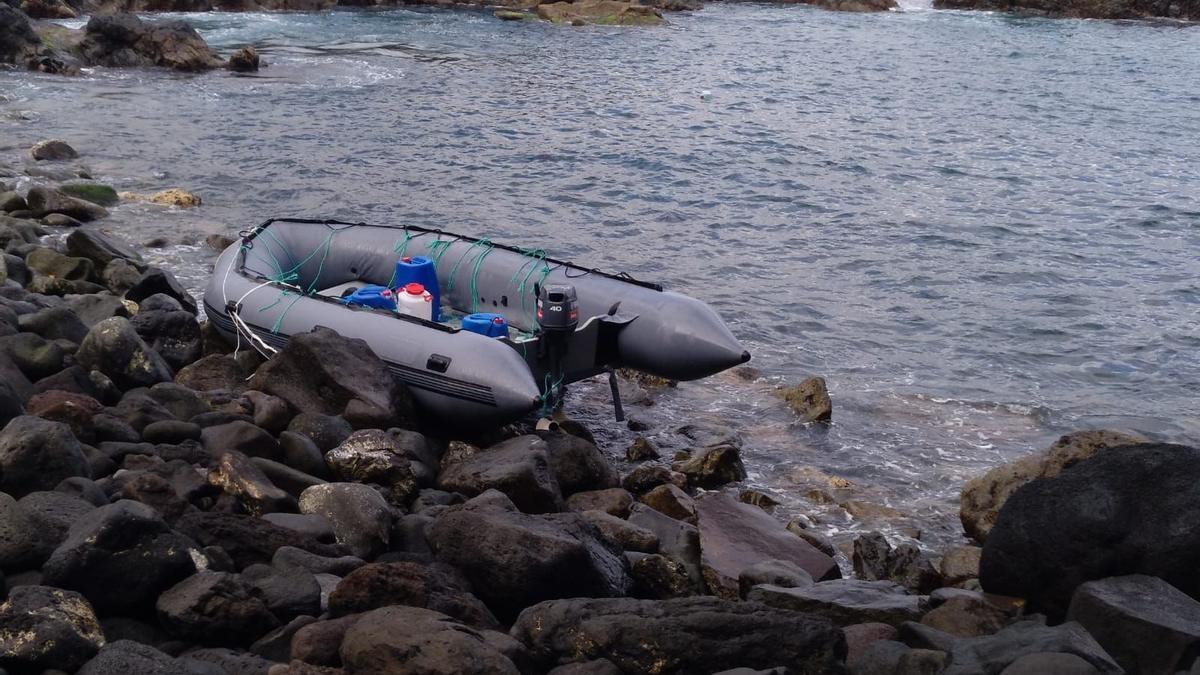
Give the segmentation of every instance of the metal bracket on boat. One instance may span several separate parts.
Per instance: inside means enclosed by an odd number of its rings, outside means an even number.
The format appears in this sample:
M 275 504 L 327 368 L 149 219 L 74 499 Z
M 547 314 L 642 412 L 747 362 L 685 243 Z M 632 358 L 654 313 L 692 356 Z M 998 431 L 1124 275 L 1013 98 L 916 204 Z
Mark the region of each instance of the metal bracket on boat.
M 614 409 L 615 420 L 618 422 L 625 422 L 625 417 L 619 389 L 618 381 L 615 370 L 610 367 L 608 369 L 608 378 Z

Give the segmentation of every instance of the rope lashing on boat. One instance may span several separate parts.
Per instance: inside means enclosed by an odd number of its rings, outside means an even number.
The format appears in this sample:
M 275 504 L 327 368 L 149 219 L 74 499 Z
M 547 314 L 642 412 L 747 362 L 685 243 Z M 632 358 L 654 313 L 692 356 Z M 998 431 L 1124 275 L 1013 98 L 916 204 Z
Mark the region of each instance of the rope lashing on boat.
M 540 277 L 534 284 L 534 288 L 540 286 L 550 274 L 551 268 L 547 262 L 547 252 L 542 249 L 520 249 L 521 255 L 528 258 L 514 273 L 508 282 L 510 286 L 517 282 L 517 278 L 525 271 L 525 275 L 517 286 L 517 293 L 521 298 L 521 308 L 526 314 L 531 324 L 536 324 L 534 316 L 529 312 L 528 305 L 529 296 L 527 292 L 529 280 L 535 272 L 540 272 Z M 541 270 L 538 270 L 538 263 L 541 263 Z
M 476 254 L 470 281 L 471 313 L 477 312 L 479 300 L 478 285 L 478 276 L 482 262 L 493 249 L 492 243 L 488 239 L 484 238 L 475 241 L 463 254 L 451 269 L 446 286 L 447 293 L 453 290 L 458 270 L 464 260 L 475 250 Z
M 442 240 L 439 232 L 436 240 L 426 245 L 430 253 L 430 258 L 433 262 L 435 269 L 439 265 L 442 257 L 448 249 L 457 239 L 453 240 Z
M 402 258 L 405 256 L 409 243 L 419 235 L 414 235 L 406 230 L 404 240 L 398 240 L 393 244 L 392 251 L 397 257 Z M 396 279 L 397 268 L 393 267 L 392 274 L 386 286 L 388 288 L 394 288 L 394 284 Z
M 544 379 L 544 391 L 538 396 L 539 406 L 538 416 L 544 416 L 550 413 L 557 405 L 560 399 L 554 394 L 559 390 L 563 383 L 565 376 L 561 373 L 556 381 L 551 384 L 551 373 L 546 373 Z

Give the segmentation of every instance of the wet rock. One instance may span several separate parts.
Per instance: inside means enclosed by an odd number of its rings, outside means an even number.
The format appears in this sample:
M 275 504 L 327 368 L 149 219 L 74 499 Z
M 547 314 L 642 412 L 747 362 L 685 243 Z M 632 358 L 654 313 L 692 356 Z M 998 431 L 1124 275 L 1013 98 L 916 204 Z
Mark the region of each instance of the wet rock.
M 219 572 L 200 572 L 189 577 L 162 593 L 156 604 L 159 621 L 171 634 L 204 644 L 219 645 L 245 645 L 279 624 L 249 584 L 237 575 Z
M 30 24 L 29 18 L 15 7 L 0 3 L 0 61 L 8 62 L 33 69 L 42 51 L 40 41 Z
M 631 563 L 630 575 L 633 580 L 632 596 L 647 599 L 663 599 L 693 596 L 697 594 L 696 584 L 689 575 L 688 569 L 681 563 L 671 558 L 658 554 L 627 553 Z
M 98 229 L 91 227 L 84 227 L 72 231 L 66 238 L 66 253 L 71 256 L 82 257 L 92 260 L 98 268 L 102 268 L 113 260 L 118 259 L 126 260 L 138 265 L 142 264 L 141 256 L 127 244 L 102 232 Z
M 627 518 L 633 505 L 633 496 L 626 490 L 622 488 L 611 488 L 609 489 L 576 493 L 567 498 L 566 505 L 569 510 L 579 512 L 594 510 L 598 510 L 620 518 Z
M 41 161 L 60 161 L 78 158 L 78 153 L 74 148 L 64 141 L 57 139 L 41 141 L 33 145 L 29 150 L 29 154 L 34 160 Z
M 295 566 L 305 569 L 315 574 L 331 574 L 337 576 L 344 576 L 349 574 L 366 563 L 360 558 L 353 556 L 328 557 L 319 555 L 291 546 L 285 546 L 278 549 L 271 561 L 272 566 L 278 567 Z
M 130 320 L 137 332 L 155 352 L 159 354 L 173 370 L 178 370 L 198 360 L 202 353 L 202 340 L 199 326 L 194 315 L 186 311 L 142 311 Z
M 94 268 L 92 262 L 85 258 L 65 256 L 51 249 L 39 247 L 29 252 L 25 259 L 28 269 L 38 274 L 75 281 L 82 280 L 88 280 L 94 276 Z
M 203 428 L 201 434 L 202 442 L 206 450 L 215 456 L 228 451 L 237 451 L 251 457 L 264 457 L 270 459 L 278 459 L 281 455 L 278 443 L 269 433 L 248 422 L 234 421 L 229 423 Z
M 785 530 L 778 521 L 758 508 L 738 502 L 728 494 L 713 493 L 696 500 L 702 556 L 702 566 L 705 582 L 714 593 L 732 599 L 739 597 L 739 577 L 744 569 L 764 559 L 785 560 L 796 564 L 817 580 L 835 579 L 841 576 L 835 561 Z
M 694 500 L 679 488 L 671 484 L 657 486 L 640 497 L 639 501 L 664 514 L 675 519 L 693 524 L 697 524 L 697 514 Z
M 94 15 L 85 27 L 85 34 L 78 47 L 82 59 L 88 64 L 112 67 L 137 67 L 160 66 L 183 71 L 201 71 L 219 67 L 222 61 L 207 45 L 191 25 L 184 21 L 165 21 L 144 23 L 134 14 Z
M 846 626 L 842 629 L 847 642 L 847 656 L 846 661 L 847 669 L 851 675 L 867 675 L 873 673 L 888 673 L 894 670 L 890 667 L 879 667 L 866 652 L 868 647 L 877 642 L 891 642 L 904 649 L 908 648 L 902 644 L 894 642 L 897 635 L 897 629 L 890 625 L 878 623 L 864 623 Z
M 298 630 L 292 641 L 290 655 L 292 659 L 315 665 L 335 667 L 341 665 L 339 649 L 347 630 L 360 619 L 361 615 L 349 615 L 339 618 L 317 621 Z
M 327 545 L 298 533 L 257 518 L 237 514 L 202 512 L 191 512 L 181 517 L 175 524 L 176 530 L 204 546 L 218 546 L 229 554 L 239 570 L 256 563 L 270 563 L 278 550 L 284 547 L 295 547 L 316 555 L 337 557 L 344 553 L 339 547 Z
M 266 675 L 274 663 L 256 655 L 239 650 L 220 647 L 190 649 L 179 657 L 179 662 L 186 667 L 192 675 L 203 673 L 203 675 Z
M 887 581 L 866 581 L 854 579 L 838 579 L 818 583 L 805 587 L 787 588 L 765 585 L 754 587 L 746 599 L 777 607 L 805 612 L 825 617 L 839 624 L 849 624 L 875 622 L 898 626 L 907 621 L 917 621 L 921 614 L 920 597 L 906 594 L 903 587 Z
M 42 490 L 51 490 L 64 479 L 75 476 L 90 477 L 87 460 L 79 443 L 65 424 L 30 416 L 21 416 L 10 421 L 0 433 L 0 489 L 15 497 L 21 497 L 31 492 Z
M 780 388 L 777 392 L 802 423 L 819 422 L 826 422 L 832 419 L 832 404 L 824 377 L 811 377 L 796 385 Z
M 832 557 L 837 556 L 837 549 L 828 538 L 803 526 L 797 518 L 787 524 L 786 530 L 799 537 L 818 550 Z
M 689 484 L 704 488 L 715 488 L 731 482 L 736 482 L 746 478 L 746 470 L 740 458 L 740 452 L 736 446 L 729 444 L 722 444 L 701 449 L 692 454 L 689 458 L 673 463 L 672 469 L 687 476 Z
M 530 515 L 521 513 L 498 493 L 489 492 L 443 514 L 428 531 L 428 538 L 439 559 L 454 565 L 463 571 L 477 593 L 501 619 L 510 618 L 525 607 L 544 599 L 584 595 L 603 597 L 623 595 L 631 587 L 625 560 L 619 551 L 606 542 L 579 514 Z M 528 579 L 539 579 L 541 583 L 529 584 Z
M 62 193 L 55 189 L 43 186 L 35 186 L 28 191 L 26 199 L 30 212 L 34 218 L 41 218 L 53 213 L 64 214 L 82 222 L 88 222 L 109 216 L 108 211 L 104 208 L 90 202 L 74 198 Z
M 640 464 L 622 479 L 622 488 L 635 495 L 640 495 L 660 485 L 667 484 L 673 484 L 681 488 L 687 486 L 687 477 L 680 473 L 671 471 L 661 466 L 646 464 Z
M 104 207 L 115 206 L 119 201 L 117 193 L 111 186 L 93 182 L 70 182 L 58 186 L 60 191 L 69 196 L 85 200 Z
M 971 480 L 963 488 L 960 499 L 960 518 L 967 535 L 982 543 L 986 540 L 1005 501 L 1021 486 L 1037 478 L 1046 478 L 1056 476 L 1068 467 L 1107 449 L 1144 442 L 1140 436 L 1105 430 L 1082 431 L 1063 436 L 1046 451 L 1029 455 L 995 468 L 980 477 Z
M 578 492 L 612 488 L 618 484 L 618 477 L 609 463 L 593 442 L 571 434 L 556 431 L 539 433 L 546 445 L 546 451 L 555 477 L 563 495 L 570 495 Z
M 561 511 L 563 504 L 561 492 L 547 455 L 547 443 L 535 436 L 530 435 L 513 438 L 486 449 L 463 461 L 444 467 L 436 485 L 440 489 L 474 496 L 491 489 L 503 492 L 523 511 L 530 513 L 544 513 Z
M 0 192 L 0 211 L 6 212 L 10 212 L 28 210 L 28 206 L 24 198 L 18 193 L 11 191 Z
M 146 425 L 142 431 L 142 438 L 149 443 L 162 443 L 173 444 L 188 440 L 201 440 L 201 429 L 197 424 L 175 420 L 161 420 Z
M 608 659 L 625 672 L 690 673 L 713 672 L 734 667 L 767 668 L 784 666 L 794 673 L 836 673 L 845 654 L 845 642 L 840 630 L 823 620 L 750 603 L 731 602 L 714 598 L 690 598 L 656 601 L 625 599 L 554 599 L 523 611 L 511 633 L 528 645 L 536 661 L 543 666 L 599 658 Z
M 282 463 L 308 474 L 320 478 L 328 478 L 328 469 L 321 452 L 309 437 L 298 433 L 288 431 L 280 434 L 279 439 Z
M 922 617 L 921 623 L 949 634 L 964 637 L 972 637 L 992 634 L 1003 628 L 1009 618 L 1007 614 L 978 595 L 963 595 L 951 597 Z
M 943 579 L 944 584 L 950 586 L 958 586 L 970 580 L 978 578 L 982 548 L 973 546 L 960 546 L 949 549 L 945 552 L 938 566 L 938 570 Z
M 347 630 L 341 648 L 341 655 L 347 671 L 354 672 L 466 673 L 486 673 L 498 675 L 516 675 L 520 672 L 509 659 L 487 642 L 481 634 L 443 614 L 426 609 L 410 607 L 386 607 L 365 614 Z
M 638 436 L 626 450 L 626 459 L 631 462 L 637 462 L 657 459 L 661 456 L 657 447 L 653 442 L 643 436 Z
M 888 11 L 894 9 L 898 6 L 894 0 L 816 0 L 808 3 L 826 10 L 850 12 L 873 12 Z
M 382 430 L 361 430 L 353 433 L 340 444 L 325 455 L 325 461 L 334 477 L 342 481 L 378 484 L 387 488 L 395 504 L 405 505 L 417 494 L 418 486 L 412 464 L 394 437 Z
M 245 47 L 235 51 L 230 57 L 227 66 L 228 69 L 235 72 L 258 72 L 260 64 L 259 55 L 253 47 Z
M 1200 450 L 1178 445 L 1148 444 L 1112 448 L 1077 464 L 1055 477 L 1036 480 L 1017 489 L 1005 504 L 982 552 L 980 582 L 990 592 L 1026 598 L 1031 611 L 1045 612 L 1053 618 L 1062 617 L 1076 588 L 1086 581 L 1122 574 L 1146 574 L 1159 577 L 1194 598 L 1200 598 L 1200 519 Z
M 1190 668 L 1200 653 L 1200 603 L 1159 578 L 1142 575 L 1128 575 L 1083 583 L 1074 593 L 1067 616 L 1068 620 L 1078 622 L 1128 673 L 1160 674 L 1169 675 Z
M 167 363 L 140 338 L 130 321 L 117 316 L 100 322 L 93 326 L 81 344 L 76 356 L 79 363 L 86 368 L 98 370 L 110 379 L 123 390 L 141 386 L 150 386 L 156 383 L 171 381 L 173 374 Z
M 0 352 L 4 353 L 22 372 L 29 379 L 35 381 L 55 374 L 63 370 L 65 354 L 59 346 L 31 333 L 17 333 L 19 334 L 0 337 Z
M 192 572 L 194 567 L 191 551 L 197 547 L 193 542 L 170 529 L 157 512 L 144 504 L 123 500 L 93 510 L 82 517 L 71 527 L 65 540 L 52 554 L 43 567 L 46 583 L 79 591 L 100 611 L 106 613 L 126 613 L 146 609 L 162 591 Z
M 928 593 L 940 585 L 941 579 L 928 560 L 915 545 L 905 542 L 893 548 L 883 535 L 876 531 L 861 536 L 855 539 L 853 546 L 852 562 L 856 575 L 860 578 L 868 580 L 882 580 L 893 581 L 911 590 L 921 593 Z
M 1000 673 L 1020 658 L 1033 654 L 1065 654 L 1077 656 L 1092 666 L 1096 672 L 1115 675 L 1124 672 L 1078 623 L 1069 622 L 1048 628 L 1041 620 L 1033 618 L 1014 623 L 994 635 L 970 638 L 959 638 L 917 623 L 906 623 L 900 630 L 900 640 L 916 649 L 930 649 L 947 652 L 949 656 L 949 666 L 942 671 L 943 675 L 973 675 L 979 673 Z M 1059 671 L 1023 671 L 1031 675 L 1036 672 L 1060 672 Z
M 318 327 L 311 332 L 293 336 L 281 351 L 256 371 L 250 387 L 276 396 L 286 401 L 297 411 L 337 415 L 351 412 L 355 415 L 343 415 L 353 424 L 362 427 L 412 426 L 414 418 L 411 397 L 406 388 L 397 380 L 363 340 L 345 338 L 326 328 Z
M 701 566 L 701 555 L 699 531 L 695 526 L 673 519 L 643 505 L 637 504 L 633 508 L 629 519 L 629 523 L 648 529 L 659 538 L 659 553 L 682 566 L 691 582 L 693 592 L 701 592 L 704 588 L 704 581 Z
M 121 639 L 109 642 L 100 648 L 99 652 L 78 671 L 78 675 L 112 675 L 118 673 L 129 675 L 190 675 L 189 671 L 172 657 L 149 645 L 126 639 Z
M 743 570 L 738 579 L 740 597 L 745 598 L 756 585 L 764 584 L 786 588 L 799 588 L 811 586 L 814 582 L 810 574 L 802 568 L 794 563 L 782 560 L 768 559 L 753 564 Z
M 485 605 L 472 594 L 469 582 L 452 567 L 438 563 L 427 565 L 410 562 L 368 564 L 358 568 L 343 579 L 329 598 L 329 610 L 334 617 L 356 614 L 391 605 L 402 605 L 425 608 L 442 613 L 477 628 L 494 628 L 499 624 Z
M 610 25 L 657 25 L 663 23 L 661 13 L 658 9 L 623 0 L 581 0 L 573 3 L 561 2 L 538 5 L 536 9 L 538 18 L 555 23 L 577 25 L 593 24 Z
M 59 213 L 51 213 L 41 219 L 42 223 L 49 227 L 58 228 L 72 228 L 81 227 L 83 224 L 79 221 L 67 215 Z
M 53 390 L 36 394 L 27 402 L 27 412 L 31 415 L 68 425 L 75 437 L 89 443 L 95 440 L 93 419 L 96 414 L 103 409 L 102 405 L 90 396 L 57 390 Z
M 581 515 L 596 528 L 604 538 L 616 546 L 628 551 L 635 551 L 647 553 L 656 553 L 659 545 L 658 537 L 651 531 L 601 511 L 584 511 Z
M 294 510 L 295 502 L 290 495 L 274 485 L 250 459 L 240 452 L 231 451 L 222 454 L 217 463 L 208 473 L 208 482 L 232 495 L 239 497 L 251 513 L 258 515 L 268 513 Z
M 342 418 L 330 415 L 302 412 L 293 418 L 288 427 L 288 431 L 308 437 L 322 453 L 329 451 L 347 439 L 353 431 L 353 427 Z
M 300 495 L 299 508 L 302 513 L 322 515 L 331 523 L 338 542 L 351 554 L 365 558 L 371 558 L 387 550 L 390 539 L 392 520 L 391 511 L 387 503 L 377 491 L 368 486 L 354 483 L 329 483 L 308 488 Z
M 248 566 L 241 574 L 241 578 L 256 589 L 258 594 L 272 614 L 281 621 L 289 621 L 296 617 L 304 615 L 315 616 L 321 614 L 321 590 L 312 572 L 295 566 L 276 567 L 262 564 Z
M 125 260 L 117 259 L 108 263 L 100 273 L 100 282 L 112 293 L 122 296 L 138 282 L 142 274 L 135 265 Z
M 0 606 L 0 662 L 19 671 L 30 670 L 55 669 L 73 672 L 91 658 L 104 642 L 104 636 L 92 608 L 81 594 L 66 590 L 32 585 L 12 588 L 5 603 Z

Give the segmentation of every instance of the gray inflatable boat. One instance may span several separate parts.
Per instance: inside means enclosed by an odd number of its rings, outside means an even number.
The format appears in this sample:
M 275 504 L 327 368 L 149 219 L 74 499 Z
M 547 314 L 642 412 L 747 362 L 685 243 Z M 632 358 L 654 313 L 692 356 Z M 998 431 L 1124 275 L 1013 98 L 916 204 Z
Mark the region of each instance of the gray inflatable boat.
M 506 423 L 557 405 L 566 384 L 624 367 L 675 380 L 696 380 L 748 361 L 750 356 L 710 307 L 691 297 L 664 291 L 657 285 L 552 259 L 545 252 L 495 244 L 488 240 L 417 227 L 388 227 L 328 220 L 272 219 L 249 231 L 220 255 L 204 298 L 206 314 L 224 336 L 270 356 L 293 336 L 321 325 L 366 342 L 410 388 L 420 409 L 435 422 L 477 428 Z M 399 261 L 414 256 L 431 261 L 440 292 L 442 323 L 349 303 L 344 296 L 366 285 L 392 287 Z M 455 326 L 452 316 L 484 312 L 502 315 L 508 326 L 508 336 L 492 337 Z

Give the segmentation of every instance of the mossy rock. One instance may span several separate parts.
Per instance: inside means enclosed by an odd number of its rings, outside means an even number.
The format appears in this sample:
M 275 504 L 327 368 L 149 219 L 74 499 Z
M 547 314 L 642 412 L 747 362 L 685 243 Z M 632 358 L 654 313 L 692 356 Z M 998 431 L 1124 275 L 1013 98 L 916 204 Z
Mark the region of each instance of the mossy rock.
M 62 193 L 106 207 L 115 205 L 120 201 L 117 192 L 110 186 L 98 183 L 86 182 L 75 182 L 61 185 L 59 189 Z

